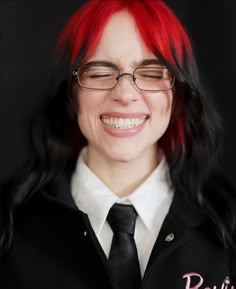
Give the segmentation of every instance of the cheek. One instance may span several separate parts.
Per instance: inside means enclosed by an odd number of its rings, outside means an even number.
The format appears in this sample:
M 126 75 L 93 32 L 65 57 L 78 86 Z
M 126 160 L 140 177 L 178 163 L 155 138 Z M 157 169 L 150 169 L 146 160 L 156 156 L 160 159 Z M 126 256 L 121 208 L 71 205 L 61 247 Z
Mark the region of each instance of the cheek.
M 105 98 L 106 100 L 106 95 L 102 92 L 95 91 L 91 90 L 84 90 L 82 89 L 77 91 L 77 115 L 78 123 L 80 127 L 82 132 L 87 131 L 95 132 L 99 121 L 99 117 L 104 103 Z
M 77 96 L 77 107 L 78 115 L 79 115 L 85 112 L 86 111 L 87 111 L 91 110 L 92 104 L 91 98 L 89 97 L 89 93 L 87 94 L 83 92 L 78 91 Z
M 78 89 L 76 94 L 77 104 L 77 109 L 78 113 L 93 113 L 93 114 L 99 111 L 106 100 L 108 92 L 104 91 L 89 90 L 83 89 Z
M 77 102 L 77 116 L 78 124 L 83 134 L 87 137 L 88 132 L 92 129 L 94 125 L 93 122 L 94 117 L 91 116 L 96 113 L 94 111 L 92 99 L 82 93 L 83 94 L 78 95 Z
M 156 96 L 152 97 L 152 109 L 157 117 L 170 117 L 171 112 L 172 108 L 173 94 L 171 91 L 166 91 L 168 92 L 163 92 L 159 95 L 154 95 Z
M 95 126 L 94 118 L 92 118 L 91 106 L 87 104 L 89 103 L 88 102 L 83 100 L 81 102 L 78 98 L 77 122 L 80 129 L 80 130 L 86 139 L 89 141 L 96 131 L 96 124 Z
M 161 112 L 162 115 L 170 115 L 171 113 L 172 108 L 173 94 L 174 93 L 170 92 L 163 95 L 163 100 Z
M 92 103 L 89 97 L 87 97 L 86 93 L 83 92 L 79 90 L 78 89 L 76 97 L 77 101 L 77 119 L 79 127 L 83 134 L 83 135 L 87 137 L 87 133 L 86 133 L 90 124 L 88 123 L 89 117 L 88 117 L 90 113 Z
M 96 114 L 98 105 L 98 103 L 96 103 L 96 99 L 89 91 L 79 90 L 77 93 L 77 116 L 80 121 L 87 119 L 87 122 L 89 119 L 92 120 L 91 115 L 92 115 Z

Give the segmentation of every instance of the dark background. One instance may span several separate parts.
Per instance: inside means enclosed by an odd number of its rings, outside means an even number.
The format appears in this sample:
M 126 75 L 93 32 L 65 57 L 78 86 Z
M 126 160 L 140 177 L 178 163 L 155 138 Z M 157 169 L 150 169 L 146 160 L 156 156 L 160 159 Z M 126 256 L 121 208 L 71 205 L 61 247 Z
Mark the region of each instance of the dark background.
M 72 14 L 84 1 L 67 0 L 53 1 L 46 3 L 35 1 L 0 0 L 0 181 L 5 180 L 16 172 L 27 157 L 29 149 L 29 143 L 27 133 L 31 116 L 43 103 L 43 97 L 48 81 L 54 45 L 63 25 Z M 224 171 L 236 186 L 235 169 L 236 154 L 234 148 L 236 144 L 235 127 L 235 90 L 236 76 L 235 72 L 236 62 L 236 43 L 235 39 L 236 23 L 234 1 L 230 0 L 219 1 L 201 0 L 165 0 L 184 23 L 192 38 L 197 59 L 200 69 L 202 81 L 211 96 L 212 94 L 223 118 L 224 130 L 224 149 L 221 161 Z

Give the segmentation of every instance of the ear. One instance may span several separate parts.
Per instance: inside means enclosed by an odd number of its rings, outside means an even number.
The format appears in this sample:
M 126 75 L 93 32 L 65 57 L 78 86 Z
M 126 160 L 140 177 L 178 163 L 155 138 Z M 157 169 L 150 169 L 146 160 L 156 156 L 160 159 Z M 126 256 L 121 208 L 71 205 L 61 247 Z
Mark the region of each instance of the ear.
M 173 100 L 176 92 L 176 88 L 175 83 L 172 88 L 173 98 Z
M 172 89 L 173 97 L 171 112 L 171 121 L 172 123 L 175 122 L 178 117 L 183 111 L 184 93 L 184 92 L 180 85 L 176 82 Z
M 173 94 L 172 98 L 173 98 L 172 102 L 171 115 L 171 119 L 173 119 L 173 115 L 175 114 L 176 108 L 175 110 L 176 106 L 176 89 L 175 84 L 172 89 L 172 96 Z
M 77 120 L 78 110 L 78 93 L 79 87 L 77 83 L 72 81 L 71 83 L 72 84 L 68 86 L 68 98 L 67 107 L 68 113 L 71 118 L 72 119 Z

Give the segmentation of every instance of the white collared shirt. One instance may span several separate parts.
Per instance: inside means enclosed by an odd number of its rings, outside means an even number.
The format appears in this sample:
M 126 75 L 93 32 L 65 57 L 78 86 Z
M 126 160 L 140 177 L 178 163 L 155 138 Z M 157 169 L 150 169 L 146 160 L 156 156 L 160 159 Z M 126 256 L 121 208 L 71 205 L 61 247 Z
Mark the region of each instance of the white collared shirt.
M 134 236 L 137 248 L 141 274 L 143 276 L 152 250 L 164 219 L 168 212 L 173 198 L 173 190 L 169 176 L 169 169 L 164 154 L 158 166 L 146 180 L 132 193 L 126 197 L 120 198 L 113 193 L 89 168 L 85 163 L 83 157 L 86 153 L 86 149 L 83 149 L 78 159 L 75 172 L 72 177 L 71 188 L 73 198 L 78 208 L 88 215 L 92 227 L 107 257 L 109 256 L 113 233 L 109 225 L 106 220 L 109 211 L 114 203 L 130 204 L 134 206 L 138 214 L 136 223 Z

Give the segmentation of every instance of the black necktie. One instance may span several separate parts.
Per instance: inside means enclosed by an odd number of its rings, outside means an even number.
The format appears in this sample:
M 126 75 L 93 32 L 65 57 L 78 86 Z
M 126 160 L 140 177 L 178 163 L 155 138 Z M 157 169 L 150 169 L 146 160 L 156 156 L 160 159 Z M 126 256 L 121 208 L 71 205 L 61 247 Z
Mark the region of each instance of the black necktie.
M 109 262 L 113 277 L 116 284 L 117 288 L 122 289 L 138 289 L 140 285 L 141 278 L 140 274 L 140 270 L 136 246 L 135 244 L 134 237 L 135 222 L 136 220 L 137 214 L 133 206 L 129 205 L 115 204 L 110 210 L 108 214 L 107 220 L 113 232 L 113 237 L 109 257 Z

